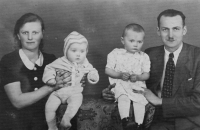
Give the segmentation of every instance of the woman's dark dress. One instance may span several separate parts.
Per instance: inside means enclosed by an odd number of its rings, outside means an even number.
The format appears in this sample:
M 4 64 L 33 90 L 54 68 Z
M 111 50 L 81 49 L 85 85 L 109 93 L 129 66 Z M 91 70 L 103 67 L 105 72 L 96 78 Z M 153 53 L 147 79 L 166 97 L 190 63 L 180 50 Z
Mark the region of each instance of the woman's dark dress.
M 35 64 L 36 70 L 29 70 L 23 63 L 19 55 L 19 50 L 15 51 L 10 53 L 6 55 L 1 59 L 0 66 L 1 70 L 0 75 L 1 75 L 0 80 L 1 78 L 0 95 L 0 130 L 46 130 L 47 128 L 45 117 L 45 105 L 47 98 L 47 96 L 34 104 L 27 107 L 21 109 L 17 109 L 12 105 L 5 92 L 4 87 L 7 84 L 15 82 L 20 82 L 21 84 L 21 89 L 23 93 L 35 91 L 35 89 L 42 87 L 45 84 L 42 82 L 42 78 L 45 66 L 55 60 L 56 58 L 54 55 L 50 54 L 42 53 L 44 58 L 43 64 L 41 67 Z

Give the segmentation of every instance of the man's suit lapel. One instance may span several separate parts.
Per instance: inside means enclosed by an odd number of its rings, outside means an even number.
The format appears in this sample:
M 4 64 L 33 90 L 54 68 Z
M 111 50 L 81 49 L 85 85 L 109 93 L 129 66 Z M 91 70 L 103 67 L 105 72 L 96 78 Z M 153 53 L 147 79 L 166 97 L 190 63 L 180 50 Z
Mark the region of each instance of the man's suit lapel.
M 165 55 L 164 50 L 164 46 L 161 46 L 158 53 L 157 52 L 158 55 L 156 57 L 156 67 L 155 67 L 158 73 L 157 73 L 160 78 L 160 82 L 159 80 L 160 83 L 162 77 L 164 66 L 164 53 Z
M 190 67 L 188 55 L 189 53 L 188 54 L 188 49 L 187 45 L 183 43 L 183 47 L 179 55 L 176 66 L 175 71 L 173 84 L 173 88 L 172 95 L 174 95 L 180 86 L 183 81 L 183 80 L 187 80 L 184 78 L 186 77 L 188 73 L 187 73 Z

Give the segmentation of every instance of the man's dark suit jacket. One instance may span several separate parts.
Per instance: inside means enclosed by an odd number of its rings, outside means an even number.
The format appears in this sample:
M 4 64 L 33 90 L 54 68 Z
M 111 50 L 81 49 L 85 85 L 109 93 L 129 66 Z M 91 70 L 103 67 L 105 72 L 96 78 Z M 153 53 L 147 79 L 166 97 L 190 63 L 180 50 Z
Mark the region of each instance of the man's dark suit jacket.
M 165 118 L 171 117 L 169 118 L 175 118 L 175 129 L 178 130 L 191 130 L 195 129 L 196 130 L 200 130 L 200 48 L 184 43 L 183 42 L 183 47 L 179 55 L 176 65 L 173 86 L 173 93 L 171 98 L 163 98 L 162 105 L 163 113 L 162 113 Z M 161 88 L 159 88 L 163 72 L 164 66 L 164 45 L 161 46 L 153 47 L 146 50 L 145 52 L 149 55 L 151 63 L 150 78 L 146 82 L 147 86 L 151 91 L 157 95 L 157 91 Z

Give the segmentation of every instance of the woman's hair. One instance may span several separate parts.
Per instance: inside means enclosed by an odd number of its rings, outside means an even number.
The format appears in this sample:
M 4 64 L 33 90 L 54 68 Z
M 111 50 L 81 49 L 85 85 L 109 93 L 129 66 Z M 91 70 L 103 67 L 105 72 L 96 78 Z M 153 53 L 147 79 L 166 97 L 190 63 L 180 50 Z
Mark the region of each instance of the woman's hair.
M 17 42 L 17 47 L 20 48 L 22 48 L 22 46 L 21 42 L 18 37 L 19 32 L 23 25 L 30 22 L 34 22 L 39 21 L 41 23 L 42 31 L 46 30 L 45 29 L 44 23 L 41 17 L 35 14 L 31 13 L 27 13 L 23 15 L 17 20 L 17 21 L 14 28 L 14 33 L 13 33 L 16 44 Z M 44 50 L 43 49 L 44 43 L 43 44 L 43 40 L 42 38 L 39 46 L 40 51 Z

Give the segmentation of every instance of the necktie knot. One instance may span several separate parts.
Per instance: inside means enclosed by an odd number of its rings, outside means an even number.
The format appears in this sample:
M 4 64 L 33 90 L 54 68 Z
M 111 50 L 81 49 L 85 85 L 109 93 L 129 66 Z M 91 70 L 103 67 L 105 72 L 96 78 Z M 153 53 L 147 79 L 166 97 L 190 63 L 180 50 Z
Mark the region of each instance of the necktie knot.
M 170 53 L 169 56 L 169 58 L 174 58 L 174 54 L 172 53 Z

